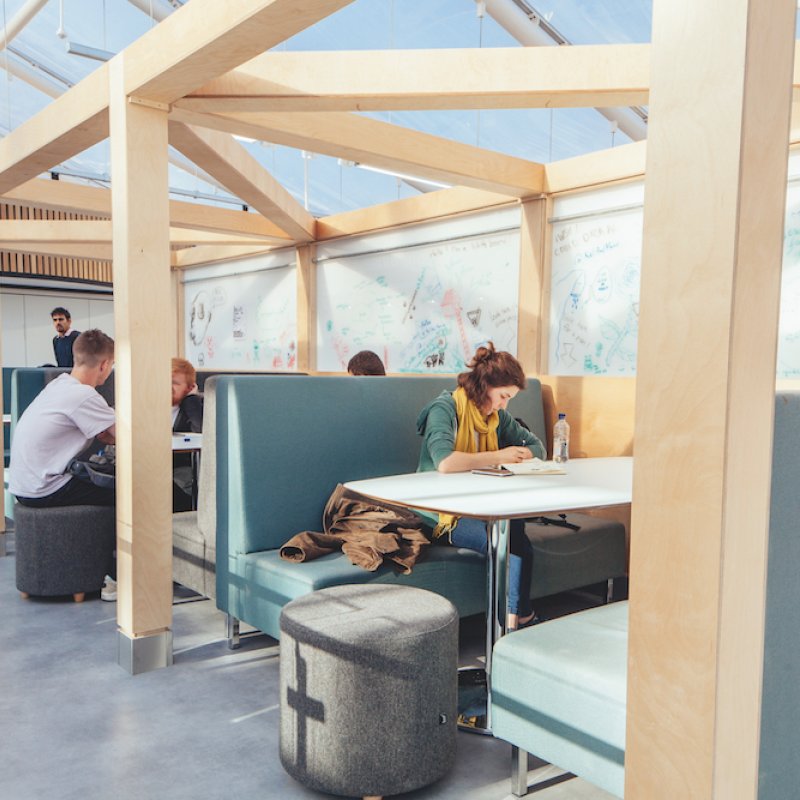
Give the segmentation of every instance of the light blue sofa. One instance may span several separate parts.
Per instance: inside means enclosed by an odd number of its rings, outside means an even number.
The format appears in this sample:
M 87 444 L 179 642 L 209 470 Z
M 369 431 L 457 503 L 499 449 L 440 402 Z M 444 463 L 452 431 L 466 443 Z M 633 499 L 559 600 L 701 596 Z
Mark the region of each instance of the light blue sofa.
M 578 613 L 503 637 L 494 647 L 492 667 L 492 728 L 495 736 L 512 744 L 516 750 L 511 792 L 518 797 L 527 793 L 527 752 L 531 753 L 592 782 L 616 796 L 623 797 L 627 666 L 627 601 Z M 798 720 L 800 716 L 800 616 L 800 583 L 797 574 L 800 557 L 800 392 L 777 392 L 775 402 L 767 576 L 758 791 L 758 800 L 781 800 L 799 795 L 800 775 Z
M 336 483 L 415 471 L 421 442 L 414 425 L 421 407 L 443 390 L 454 388 L 454 377 L 298 377 L 273 376 L 219 376 L 206 382 L 203 452 L 197 525 L 206 539 L 215 531 L 216 602 L 230 616 L 232 645 L 239 619 L 278 639 L 280 609 L 289 601 L 314 590 L 342 584 L 375 582 L 400 584 L 434 590 L 452 601 L 462 616 L 485 612 L 485 562 L 477 553 L 436 544 L 409 575 L 399 575 L 388 566 L 371 573 L 352 565 L 343 554 L 332 554 L 308 563 L 295 564 L 280 559 L 279 547 L 302 530 L 320 530 L 323 509 Z M 573 531 L 547 526 L 538 545 L 535 533 L 533 592 L 535 597 L 616 577 L 625 573 L 624 529 L 612 523 L 603 530 Z M 544 440 L 544 418 L 539 380 L 530 379 L 527 390 L 516 396 L 509 411 L 524 420 Z M 209 546 L 206 542 L 204 555 L 194 554 L 209 564 Z

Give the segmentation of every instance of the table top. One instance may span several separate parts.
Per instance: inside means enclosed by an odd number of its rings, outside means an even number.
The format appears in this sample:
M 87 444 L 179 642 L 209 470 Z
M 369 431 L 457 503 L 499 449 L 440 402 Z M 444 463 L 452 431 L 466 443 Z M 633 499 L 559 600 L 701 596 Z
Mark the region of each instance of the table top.
M 491 520 L 523 517 L 541 513 L 603 507 L 630 503 L 632 494 L 632 473 L 633 459 L 629 457 L 575 459 L 568 462 L 566 475 L 519 475 L 500 477 L 461 473 L 444 474 L 436 472 L 425 472 L 348 482 L 345 487 L 368 497 L 417 509 Z
M 202 445 L 203 433 L 172 433 L 172 452 L 188 452 L 202 450 Z

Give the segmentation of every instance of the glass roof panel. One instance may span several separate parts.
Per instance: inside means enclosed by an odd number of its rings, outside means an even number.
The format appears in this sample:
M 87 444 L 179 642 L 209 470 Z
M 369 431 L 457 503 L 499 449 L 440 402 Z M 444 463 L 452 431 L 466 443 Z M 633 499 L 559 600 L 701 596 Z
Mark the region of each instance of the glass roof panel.
M 521 45 L 488 14 L 480 18 L 475 0 L 355 0 L 351 4 L 278 46 L 280 50 L 328 50 L 504 47 Z M 610 123 L 594 109 L 514 110 L 395 112 L 372 115 L 405 127 L 538 162 L 558 160 L 630 141 L 620 130 L 612 134 Z M 157 24 L 127 0 L 63 0 L 63 24 L 58 0 L 50 0 L 11 43 L 8 54 L 0 57 L 0 66 L 11 66 L 22 56 L 31 71 L 66 89 L 96 68 L 101 62 L 66 53 L 66 41 L 116 53 Z M 302 203 L 307 202 L 313 213 L 325 215 L 414 195 L 420 186 L 319 155 L 306 160 L 300 150 L 263 143 L 246 144 L 248 151 Z M 650 38 L 651 0 L 509 0 L 526 3 L 573 43 L 646 42 Z M 52 99 L 19 77 L 9 78 L 0 89 L 0 131 L 4 134 L 38 112 Z M 100 144 L 69 160 L 63 167 L 107 180 L 109 172 L 107 144 Z M 170 167 L 170 184 L 178 191 L 230 198 L 227 192 L 203 180 L 196 170 L 185 171 Z M 12 20 L 25 0 L 4 0 L 5 22 Z

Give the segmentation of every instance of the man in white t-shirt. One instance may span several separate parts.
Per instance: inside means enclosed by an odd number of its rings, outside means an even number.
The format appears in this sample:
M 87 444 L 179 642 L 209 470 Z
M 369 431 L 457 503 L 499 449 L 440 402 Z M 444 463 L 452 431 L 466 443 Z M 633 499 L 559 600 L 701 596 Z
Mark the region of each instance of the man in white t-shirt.
M 110 375 L 114 362 L 114 341 L 100 330 L 94 329 L 79 334 L 74 345 L 74 366 L 71 373 L 62 375 L 47 384 L 22 415 L 15 428 L 11 448 L 9 489 L 23 505 L 42 507 L 77 505 L 115 505 L 115 492 L 75 477 L 66 471 L 70 462 L 96 438 L 110 445 L 115 442 L 115 412 L 96 390 Z

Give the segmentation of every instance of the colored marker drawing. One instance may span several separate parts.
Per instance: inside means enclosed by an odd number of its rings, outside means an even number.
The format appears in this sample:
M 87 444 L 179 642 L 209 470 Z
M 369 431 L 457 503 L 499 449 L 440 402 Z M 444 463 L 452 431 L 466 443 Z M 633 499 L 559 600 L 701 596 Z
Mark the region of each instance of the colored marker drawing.
M 516 353 L 518 308 L 519 232 L 515 230 L 406 248 L 326 260 L 317 285 L 318 319 L 318 370 L 343 370 L 350 355 L 364 348 L 383 353 L 393 372 L 455 372 L 463 370 L 477 347 L 491 338 L 497 347 Z
M 549 339 L 549 371 L 554 374 L 571 375 L 601 374 L 616 375 L 635 375 L 638 331 L 638 308 L 641 265 L 642 209 L 628 209 L 553 224 L 553 236 Z
M 234 369 L 295 369 L 297 337 L 295 267 L 280 267 L 194 281 L 185 285 L 185 303 L 192 312 L 187 320 L 185 343 L 186 356 L 194 363 L 205 368 Z

